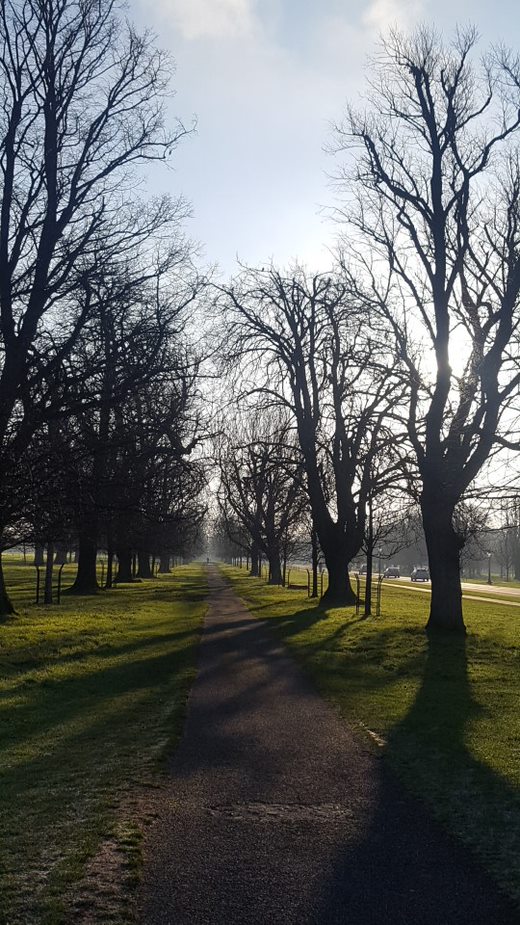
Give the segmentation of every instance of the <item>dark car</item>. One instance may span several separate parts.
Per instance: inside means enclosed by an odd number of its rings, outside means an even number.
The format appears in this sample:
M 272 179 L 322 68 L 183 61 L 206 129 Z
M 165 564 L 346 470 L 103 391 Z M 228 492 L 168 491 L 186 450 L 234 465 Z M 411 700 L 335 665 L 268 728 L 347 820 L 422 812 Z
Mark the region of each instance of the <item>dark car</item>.
M 384 574 L 384 578 L 400 578 L 400 571 L 398 567 L 390 566 L 385 569 Z
M 412 570 L 411 576 L 411 581 L 430 581 L 430 576 L 428 568 L 424 567 L 417 567 Z

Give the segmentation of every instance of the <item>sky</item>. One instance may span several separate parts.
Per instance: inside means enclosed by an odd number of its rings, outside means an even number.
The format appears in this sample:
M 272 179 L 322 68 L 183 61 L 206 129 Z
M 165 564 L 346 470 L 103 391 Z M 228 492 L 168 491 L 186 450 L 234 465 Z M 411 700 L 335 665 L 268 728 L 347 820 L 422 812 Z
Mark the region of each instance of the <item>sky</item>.
M 236 258 L 252 265 L 273 261 L 283 267 L 296 258 L 313 270 L 327 269 L 338 228 L 329 218 L 335 195 L 330 178 L 338 164 L 325 150 L 332 137 L 332 124 L 341 120 L 347 101 L 358 105 L 365 89 L 367 57 L 374 52 L 381 32 L 394 25 L 409 29 L 418 23 L 433 24 L 448 37 L 458 24 L 474 23 L 481 35 L 481 49 L 501 40 L 520 51 L 520 15 L 516 0 L 474 0 L 291 0 L 129 0 L 129 15 L 139 27 L 155 31 L 158 45 L 169 50 L 176 61 L 175 97 L 170 106 L 170 117 L 178 116 L 188 124 L 197 119 L 197 132 L 183 141 L 173 156 L 173 169 L 153 168 L 146 179 L 150 193 L 165 192 L 186 197 L 191 202 L 193 214 L 186 228 L 190 236 L 202 245 L 204 262 L 218 265 L 225 276 L 237 270 Z

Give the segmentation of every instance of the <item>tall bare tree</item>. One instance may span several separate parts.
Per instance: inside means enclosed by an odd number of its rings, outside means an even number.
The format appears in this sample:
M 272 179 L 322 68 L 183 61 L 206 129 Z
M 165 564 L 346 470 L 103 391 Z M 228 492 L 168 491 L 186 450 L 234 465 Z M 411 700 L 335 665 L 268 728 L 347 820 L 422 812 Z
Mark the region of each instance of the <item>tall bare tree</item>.
M 168 58 L 154 48 L 150 34 L 141 35 L 119 18 L 117 0 L 3 0 L 0 6 L 0 268 L 0 473 L 3 484 L 10 482 L 34 430 L 45 418 L 52 395 L 49 385 L 67 356 L 89 314 L 91 305 L 91 272 L 104 260 L 129 256 L 135 244 L 170 221 L 173 207 L 168 200 L 157 201 L 147 208 L 129 204 L 129 191 L 135 183 L 134 169 L 142 162 L 167 158 L 185 130 L 180 125 L 171 133 L 163 126 L 163 106 L 171 70 Z M 0 533 L 8 525 L 8 504 L 0 510 Z M 1 594 L 0 613 L 12 610 L 7 597 Z
M 460 556 L 465 537 L 457 528 L 455 512 L 461 499 L 491 453 L 507 408 L 520 383 L 517 355 L 520 287 L 520 160 L 517 141 L 520 124 L 520 61 L 505 50 L 492 51 L 482 63 L 474 64 L 475 30 L 459 31 L 449 46 L 435 32 L 423 28 L 410 37 L 392 31 L 372 64 L 368 110 L 361 112 L 350 110 L 336 132 L 337 148 L 354 154 L 340 174 L 341 188 L 349 193 L 341 212 L 349 223 L 347 246 L 363 266 L 372 302 L 393 329 L 396 352 L 407 367 L 411 394 L 406 425 L 420 476 L 420 502 L 433 584 L 428 628 L 464 632 L 460 578 Z
M 348 565 L 363 545 L 368 495 L 373 489 L 374 461 L 394 439 L 389 420 L 403 389 L 398 378 L 391 373 L 397 362 L 385 348 L 383 333 L 371 327 L 369 314 L 342 278 L 324 274 L 308 275 L 301 267 L 286 275 L 273 268 L 246 271 L 224 294 L 225 318 L 228 331 L 228 360 L 238 360 L 240 367 L 240 389 L 262 395 L 266 405 L 282 407 L 292 417 L 298 437 L 313 522 L 328 569 L 329 583 L 324 599 L 335 606 L 356 601 L 348 573 Z

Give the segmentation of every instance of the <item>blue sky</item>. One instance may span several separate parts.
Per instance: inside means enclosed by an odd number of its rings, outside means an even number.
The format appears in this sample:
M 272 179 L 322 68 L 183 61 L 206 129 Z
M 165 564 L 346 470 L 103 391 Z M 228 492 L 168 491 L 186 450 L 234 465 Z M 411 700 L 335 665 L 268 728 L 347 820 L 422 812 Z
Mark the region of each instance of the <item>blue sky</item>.
M 374 48 L 380 31 L 395 23 L 407 29 L 417 22 L 433 23 L 447 35 L 459 24 L 471 22 L 481 31 L 481 49 L 501 39 L 520 51 L 520 13 L 514 0 L 466 2 L 450 0 L 255 0 L 130 0 L 130 14 L 140 27 L 149 26 L 157 33 L 159 45 L 169 49 L 176 60 L 175 97 L 170 111 L 188 122 L 197 115 L 198 133 L 184 142 L 174 156 L 174 171 L 154 170 L 148 178 L 149 190 L 184 194 L 194 205 L 188 233 L 203 244 L 206 262 L 217 262 L 226 274 L 234 270 L 236 255 L 248 263 L 266 262 L 271 258 L 282 265 L 297 257 L 316 269 L 329 263 L 327 248 L 333 244 L 335 230 L 322 211 L 334 200 L 326 175 L 334 169 L 333 161 L 322 149 L 330 137 L 330 122 L 340 119 L 346 100 L 357 101 L 364 86 L 366 57 Z

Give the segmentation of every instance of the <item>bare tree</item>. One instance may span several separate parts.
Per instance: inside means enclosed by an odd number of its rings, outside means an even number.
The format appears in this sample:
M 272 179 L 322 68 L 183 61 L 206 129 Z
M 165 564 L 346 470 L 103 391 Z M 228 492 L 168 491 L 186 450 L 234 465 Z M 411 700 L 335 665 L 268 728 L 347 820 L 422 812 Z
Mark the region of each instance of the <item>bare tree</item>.
M 289 421 L 279 414 L 267 417 L 253 407 L 241 422 L 234 418 L 231 424 L 232 435 L 220 439 L 217 453 L 220 472 L 220 508 L 227 521 L 237 521 L 251 538 L 251 574 L 258 574 L 258 558 L 261 553 L 267 557 L 269 564 L 269 583 L 283 584 L 290 535 L 295 525 L 300 519 L 307 500 L 302 487 L 301 471 L 302 465 L 299 451 L 295 444 Z
M 341 173 L 339 180 L 350 196 L 341 213 L 349 222 L 350 249 L 364 270 L 372 303 L 394 330 L 395 348 L 408 370 L 410 397 L 407 426 L 420 477 L 420 502 L 433 584 L 428 628 L 464 632 L 460 578 L 460 556 L 465 537 L 457 529 L 455 509 L 494 448 L 504 412 L 520 383 L 515 351 L 518 333 L 520 281 L 520 160 L 515 141 L 520 127 L 520 62 L 504 50 L 494 51 L 477 67 L 471 62 L 477 37 L 473 30 L 458 32 L 449 47 L 432 31 L 423 28 L 409 38 L 392 31 L 372 65 L 370 105 L 366 112 L 350 111 L 336 134 L 338 150 L 354 150 L 355 158 Z
M 239 360 L 241 389 L 263 395 L 264 404 L 282 408 L 293 418 L 299 442 L 313 522 L 329 573 L 329 585 L 323 599 L 334 605 L 354 603 L 355 597 L 348 574 L 348 565 L 364 543 L 367 499 L 373 487 L 374 461 L 395 438 L 389 425 L 392 411 L 401 394 L 402 386 L 392 371 L 397 362 L 385 348 L 383 332 L 371 328 L 369 312 L 356 300 L 345 280 L 326 274 L 307 275 L 301 267 L 286 276 L 274 268 L 247 271 L 225 292 L 225 318 L 228 329 L 228 360 Z
M 3 484 L 9 483 L 34 431 L 44 420 L 54 395 L 50 386 L 89 316 L 91 305 L 91 275 L 104 260 L 129 257 L 135 244 L 169 222 L 175 209 L 166 198 L 146 208 L 130 205 L 128 191 L 135 182 L 131 173 L 138 163 L 167 157 L 185 131 L 181 125 L 171 134 L 163 127 L 163 105 L 171 69 L 166 56 L 154 49 L 150 34 L 140 35 L 117 17 L 117 0 L 5 0 L 0 9 L 0 168 L 2 179 L 0 199 L 0 471 Z M 0 534 L 9 522 L 9 505 L 0 510 Z M 5 594 L 1 595 L 0 612 L 12 610 Z

